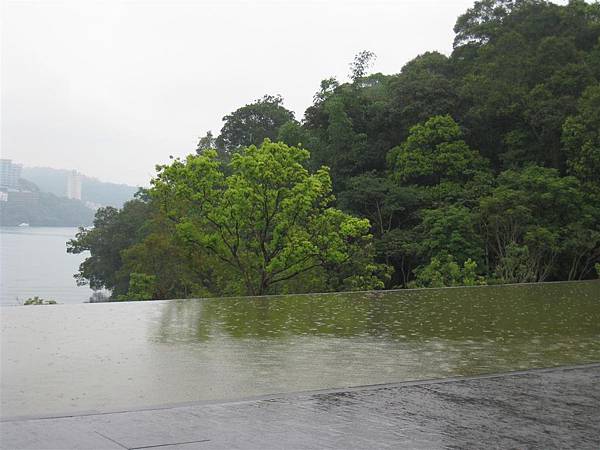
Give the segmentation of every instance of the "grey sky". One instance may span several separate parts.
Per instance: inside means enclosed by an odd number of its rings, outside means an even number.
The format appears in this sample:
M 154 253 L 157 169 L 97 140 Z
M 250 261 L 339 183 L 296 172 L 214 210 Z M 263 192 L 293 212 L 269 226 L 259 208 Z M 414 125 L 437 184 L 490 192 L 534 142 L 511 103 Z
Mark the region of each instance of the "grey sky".
M 347 80 L 348 65 L 358 51 L 368 49 L 378 54 L 373 71 L 396 74 L 406 62 L 424 51 L 435 50 L 450 54 L 455 19 L 474 3 L 470 0 L 429 0 L 241 1 L 2 1 L 2 75 L 1 155 L 27 165 L 74 169 L 103 180 L 146 185 L 154 172 L 154 165 L 168 160 L 169 155 L 181 156 L 194 150 L 198 137 L 210 129 L 217 135 L 224 115 L 268 93 L 283 95 L 286 105 L 301 119 L 322 79 L 335 75 L 340 80 Z

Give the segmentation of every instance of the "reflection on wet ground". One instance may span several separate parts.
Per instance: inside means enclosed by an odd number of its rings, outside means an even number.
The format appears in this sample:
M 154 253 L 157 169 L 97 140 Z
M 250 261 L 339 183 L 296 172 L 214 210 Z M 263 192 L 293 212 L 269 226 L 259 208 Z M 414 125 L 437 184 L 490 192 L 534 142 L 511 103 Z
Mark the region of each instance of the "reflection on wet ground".
M 2 308 L 2 359 L 1 416 L 36 415 L 88 410 L 107 410 L 202 400 L 235 399 L 264 394 L 479 374 L 600 361 L 600 282 L 533 285 L 255 298 L 243 298 Z

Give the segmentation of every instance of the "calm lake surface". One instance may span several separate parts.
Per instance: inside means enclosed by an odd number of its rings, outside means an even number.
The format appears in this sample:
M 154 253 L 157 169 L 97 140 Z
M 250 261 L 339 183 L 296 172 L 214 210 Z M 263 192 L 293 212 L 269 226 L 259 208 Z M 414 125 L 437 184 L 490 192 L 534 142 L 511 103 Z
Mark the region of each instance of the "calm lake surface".
M 600 281 L 532 285 L 254 298 L 241 298 L 45 306 L 2 307 L 1 311 L 1 412 L 4 417 L 53 414 L 89 410 L 106 411 L 203 400 L 237 399 L 257 395 L 443 377 L 481 374 L 512 370 L 600 362 Z
M 66 253 L 66 242 L 75 236 L 78 228 L 40 227 L 0 227 L 0 305 L 14 305 L 22 303 L 30 297 L 37 296 L 46 299 L 53 299 L 60 303 L 82 303 L 88 300 L 92 292 L 87 286 L 81 287 L 77 286 L 72 274 L 77 273 L 79 265 L 88 255 L 84 254 L 74 255 Z

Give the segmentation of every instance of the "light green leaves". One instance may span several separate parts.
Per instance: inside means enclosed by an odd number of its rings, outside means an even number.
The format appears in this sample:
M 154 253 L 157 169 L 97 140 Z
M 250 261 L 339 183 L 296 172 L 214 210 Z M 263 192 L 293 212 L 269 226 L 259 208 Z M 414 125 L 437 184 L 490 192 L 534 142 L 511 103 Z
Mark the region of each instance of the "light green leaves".
M 250 146 L 233 156 L 229 165 L 229 176 L 225 175 L 213 151 L 204 151 L 199 155 L 191 155 L 185 161 L 175 160 L 170 166 L 160 166 L 151 193 L 171 219 L 177 224 L 176 229 L 182 240 L 216 256 L 220 260 L 231 267 L 237 278 L 241 276 L 247 294 L 258 295 L 273 291 L 273 287 L 307 272 L 326 267 L 330 269 L 348 264 L 370 244 L 369 220 L 355 218 L 332 207 L 331 181 L 328 169 L 324 167 L 311 174 L 305 167 L 310 156 L 307 150 L 271 142 L 267 138 L 260 147 Z M 366 261 L 363 268 L 367 270 L 372 261 Z

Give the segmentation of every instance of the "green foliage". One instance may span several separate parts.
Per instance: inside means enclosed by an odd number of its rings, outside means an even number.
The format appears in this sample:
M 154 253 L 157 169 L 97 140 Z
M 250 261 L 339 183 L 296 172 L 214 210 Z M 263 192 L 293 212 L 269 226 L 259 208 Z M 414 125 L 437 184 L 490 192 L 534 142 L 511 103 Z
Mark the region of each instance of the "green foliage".
M 484 0 L 475 2 L 475 5 L 471 8 L 463 15 L 459 17 L 454 28 L 456 35 L 454 42 L 455 47 L 468 44 L 482 45 L 488 42 L 497 35 L 502 27 L 502 22 L 509 14 L 516 2 L 515 0 Z
M 406 64 L 398 75 L 373 77 L 373 83 L 325 83 L 306 114 L 303 128 L 313 151 L 314 163 L 330 165 L 340 207 L 371 220 L 378 259 L 394 266 L 391 285 L 407 286 L 416 267 L 424 267 L 432 257 L 449 252 L 462 263 L 470 257 L 489 278 L 502 275 L 509 280 L 577 279 L 590 277 L 594 262 L 598 259 L 599 187 L 594 158 L 598 126 L 595 88 L 600 72 L 600 6 L 577 1 L 562 6 L 536 1 L 487 0 L 478 2 L 457 21 L 455 48 L 450 58 L 436 53 L 425 53 Z M 558 170 L 524 176 L 533 183 L 532 190 L 507 188 L 507 178 L 531 165 Z M 519 228 L 518 235 L 499 244 L 496 235 L 499 225 Z M 517 248 L 527 252 L 528 269 L 517 271 Z M 558 196 L 557 201 L 564 212 L 556 213 L 546 188 Z M 564 176 L 566 171 L 580 179 L 581 185 Z M 570 196 L 573 203 L 568 209 L 562 199 Z
M 153 277 L 152 292 L 144 292 L 144 299 L 157 299 L 180 298 L 219 295 L 223 295 L 222 268 L 219 262 L 208 255 L 190 251 L 176 236 L 174 224 L 161 214 L 145 193 L 124 205 L 123 209 L 105 208 L 98 210 L 93 229 L 81 229 L 74 240 L 69 241 L 67 251 L 73 253 L 90 252 L 90 256 L 84 260 L 75 276 L 79 284 L 89 284 L 92 289 L 107 289 L 111 291 L 111 300 L 130 299 L 132 294 L 138 295 L 140 290 L 132 289 L 131 282 L 139 278 L 136 274 L 145 274 Z
M 280 127 L 290 121 L 294 121 L 294 114 L 283 106 L 283 99 L 279 96 L 264 95 L 264 97 L 240 108 L 223 118 L 224 124 L 219 135 L 214 142 L 223 160 L 228 161 L 232 154 L 246 146 L 255 145 L 260 145 L 266 138 L 274 140 L 278 137 Z M 210 144 L 206 138 L 199 143 L 205 148 Z
M 150 300 L 154 297 L 154 293 L 156 289 L 156 276 L 142 273 L 134 273 L 136 272 L 130 274 L 129 289 L 126 294 L 117 296 L 119 301 L 138 300 Z
M 562 139 L 568 159 L 567 164 L 569 172 L 583 181 L 600 184 L 600 84 L 595 84 L 586 90 L 579 101 L 578 114 L 568 118 L 563 125 L 562 133 Z
M 477 228 L 478 222 L 478 216 L 467 208 L 459 204 L 432 209 L 423 210 L 423 218 L 419 230 L 423 237 L 420 243 L 421 251 L 428 257 L 441 254 L 451 254 L 460 263 L 470 260 L 478 261 L 481 266 L 483 259 L 483 243 Z
M 409 285 L 412 287 L 427 287 L 434 288 L 454 286 L 467 286 L 486 285 L 485 278 L 477 274 L 477 264 L 469 258 L 464 262 L 462 267 L 455 261 L 453 255 L 447 254 L 439 257 L 433 257 L 427 265 L 415 270 L 416 278 L 414 282 Z
M 475 151 L 471 150 L 462 138 L 462 134 L 458 125 L 450 116 L 436 116 L 429 119 L 423 124 L 416 125 L 410 129 L 410 134 L 408 138 L 402 145 L 391 150 L 388 159 L 398 180 L 403 183 L 427 186 L 437 185 L 444 181 L 466 181 L 474 176 L 475 172 L 484 168 L 484 162 Z
M 505 171 L 498 177 L 497 186 L 490 195 L 482 198 L 480 204 L 482 220 L 489 252 L 497 263 L 496 274 L 507 282 L 543 281 L 557 275 L 555 271 L 560 270 L 559 262 L 569 267 L 568 274 L 569 279 L 586 277 L 595 259 L 600 255 L 600 236 L 598 232 L 598 204 L 589 203 L 579 181 L 573 177 L 560 177 L 556 170 L 534 166 L 530 166 L 520 171 Z
M 324 80 L 320 90 L 315 97 L 315 104 L 306 110 L 303 128 L 307 136 L 305 147 L 311 150 L 311 167 L 316 169 L 322 165 L 330 166 L 335 192 L 339 192 L 344 189 L 347 178 L 371 170 L 385 170 L 385 154 L 396 143 L 395 128 L 391 125 L 387 110 L 389 83 L 390 78 L 379 74 L 362 77 L 359 83 L 340 85 L 333 79 Z
M 455 50 L 452 56 L 458 75 L 456 82 L 462 106 L 456 116 L 469 132 L 466 141 L 473 147 L 480 149 L 482 155 L 491 160 L 495 169 L 500 170 L 531 162 L 564 170 L 565 156 L 560 143 L 561 126 L 566 118 L 575 112 L 577 99 L 588 85 L 594 83 L 593 66 L 586 54 L 595 44 L 600 34 L 597 24 L 600 9 L 597 4 L 588 5 L 576 0 L 563 7 L 547 2 L 527 1 L 486 0 L 478 3 L 457 21 Z
M 389 81 L 390 97 L 387 113 L 394 128 L 399 130 L 398 137 L 404 139 L 406 133 L 412 126 L 425 121 L 431 117 L 441 115 L 454 115 L 457 108 L 458 97 L 455 85 L 449 77 L 452 69 L 450 58 L 437 52 L 428 52 L 407 63 L 402 69 L 401 73 Z
M 210 130 L 204 136 L 200 138 L 196 150 L 196 154 L 200 154 L 204 151 L 211 149 L 215 149 L 217 145 L 217 141 Z
M 127 292 L 128 288 L 128 279 L 120 274 L 123 264 L 121 252 L 139 241 L 146 233 L 145 226 L 152 213 L 152 207 L 145 201 L 138 198 L 127 202 L 121 210 L 111 207 L 100 208 L 96 213 L 93 229 L 80 228 L 75 238 L 67 242 L 67 252 L 77 254 L 88 251 L 91 255 L 82 262 L 75 277 L 79 285 L 89 284 L 92 289 L 97 290 L 106 288 L 112 291 L 114 297 Z
M 35 297 L 28 298 L 24 303 L 24 305 L 53 305 L 58 303 L 54 300 L 48 300 L 34 296 Z
M 175 227 L 169 224 L 162 218 L 155 218 L 151 224 L 152 232 L 139 242 L 121 251 L 123 265 L 118 275 L 122 279 L 129 279 L 129 289 L 131 289 L 131 276 L 136 273 L 154 274 L 153 288 L 150 299 L 158 299 L 200 297 L 206 297 L 223 293 L 222 285 L 219 281 L 219 273 L 222 269 L 221 265 L 208 255 L 190 251 L 176 238 Z
M 309 151 L 266 140 L 260 147 L 251 146 L 234 155 L 229 165 L 230 175 L 225 175 L 214 151 L 207 151 L 198 156 L 189 155 L 185 160 L 176 160 L 170 165 L 160 167 L 151 192 L 166 216 L 175 222 L 178 237 L 189 246 L 195 246 L 219 259 L 234 274 L 229 282 L 232 290 L 252 295 L 261 295 L 273 291 L 274 286 L 317 268 L 339 269 L 352 262 L 355 255 L 361 255 L 371 239 L 368 220 L 355 218 L 329 206 L 333 199 L 329 174 L 325 167 L 312 174 L 304 167 L 309 157 Z M 375 267 L 365 266 L 363 272 L 371 273 Z
M 339 194 L 339 204 L 345 210 L 368 218 L 373 226 L 374 233 L 379 237 L 392 230 L 401 218 L 415 211 L 422 201 L 422 197 L 418 191 L 410 187 L 403 187 L 398 185 L 389 177 L 380 175 L 372 171 L 349 179 L 346 190 Z
M 282 125 L 279 129 L 277 139 L 278 142 L 282 142 L 290 146 L 302 147 L 308 142 L 309 138 L 306 132 L 298 122 L 294 120 L 290 120 Z
M 461 285 L 466 286 L 472 286 L 483 285 L 487 284 L 485 278 L 477 273 L 477 263 L 469 258 L 463 264 Z
M 521 283 L 538 281 L 535 265 L 529 252 L 529 247 L 525 245 L 519 245 L 511 241 L 506 247 L 504 252 L 499 258 L 495 271 L 496 277 L 504 283 Z

